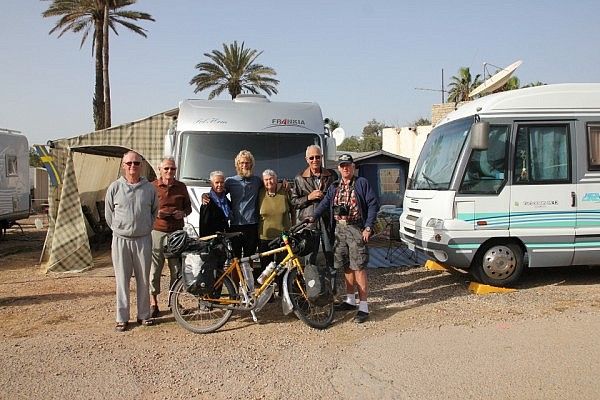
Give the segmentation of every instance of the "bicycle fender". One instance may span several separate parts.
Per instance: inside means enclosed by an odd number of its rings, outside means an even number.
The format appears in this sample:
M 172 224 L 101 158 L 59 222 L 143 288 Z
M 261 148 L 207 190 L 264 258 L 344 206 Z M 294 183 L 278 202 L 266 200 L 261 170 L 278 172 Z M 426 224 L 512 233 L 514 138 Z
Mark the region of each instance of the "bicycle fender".
M 169 289 L 168 303 L 169 307 L 171 307 L 171 303 L 172 297 L 174 293 L 174 289 L 179 280 L 183 278 L 180 276 L 178 276 L 178 277 L 173 283 Z
M 284 275 L 283 282 L 286 282 L 283 286 L 282 305 L 283 314 L 286 315 L 290 314 L 293 310 L 293 305 L 290 298 L 287 281 L 288 283 L 288 276 L 291 270 L 287 269 Z

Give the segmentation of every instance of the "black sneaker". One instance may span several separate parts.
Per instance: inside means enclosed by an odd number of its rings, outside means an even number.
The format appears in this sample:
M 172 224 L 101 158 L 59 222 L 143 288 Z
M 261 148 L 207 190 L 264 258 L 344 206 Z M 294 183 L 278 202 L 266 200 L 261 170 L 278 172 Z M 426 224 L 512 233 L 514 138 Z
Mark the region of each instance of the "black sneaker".
M 355 316 L 354 319 L 355 322 L 359 324 L 363 323 L 368 320 L 369 314 L 368 312 L 358 311 Z
M 348 303 L 344 301 L 344 302 L 337 304 L 334 307 L 336 311 L 345 311 L 356 310 L 357 308 L 356 306 Z

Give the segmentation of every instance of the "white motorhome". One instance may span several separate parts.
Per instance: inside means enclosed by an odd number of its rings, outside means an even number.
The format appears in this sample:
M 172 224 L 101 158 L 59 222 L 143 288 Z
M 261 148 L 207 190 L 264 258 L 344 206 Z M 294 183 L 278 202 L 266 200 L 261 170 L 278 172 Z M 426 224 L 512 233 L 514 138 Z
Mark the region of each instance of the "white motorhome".
M 517 281 L 525 267 L 541 267 L 600 264 L 600 84 L 558 84 L 528 88 L 489 95 L 463 105 L 438 124 L 428 137 L 407 185 L 403 212 L 400 218 L 402 240 L 411 248 L 423 251 L 441 264 L 471 271 L 478 281 L 494 285 L 510 285 Z
M 175 157 L 177 168 L 177 178 L 188 185 L 194 211 L 187 219 L 197 230 L 199 221 L 199 209 L 201 202 L 201 195 L 210 189 L 209 175 L 211 171 L 220 170 L 227 176 L 235 176 L 234 157 L 242 150 L 249 150 L 255 158 L 254 174 L 259 175 L 266 169 L 273 169 L 280 179 L 291 181 L 300 170 L 306 167 L 305 154 L 307 145 L 316 144 L 321 147 L 328 160 L 335 159 L 335 140 L 327 134 L 321 110 L 318 104 L 310 102 L 271 102 L 263 95 L 247 95 L 241 94 L 231 101 L 211 100 L 187 100 L 180 102 L 176 128 L 171 130 L 165 139 L 165 154 Z
M 18 131 L 0 128 L 0 238 L 5 233 L 6 229 L 10 227 L 18 220 L 28 217 L 30 208 L 29 161 L 29 150 L 27 138 Z

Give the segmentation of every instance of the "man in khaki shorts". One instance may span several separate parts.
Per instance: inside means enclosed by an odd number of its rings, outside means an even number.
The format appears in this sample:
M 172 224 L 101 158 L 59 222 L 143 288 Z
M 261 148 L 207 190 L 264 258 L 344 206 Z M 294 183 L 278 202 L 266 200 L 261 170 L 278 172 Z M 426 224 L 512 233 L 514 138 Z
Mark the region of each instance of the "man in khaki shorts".
M 342 178 L 330 186 L 324 198 L 315 209 L 312 219 L 317 220 L 326 210 L 330 210 L 332 222 L 335 226 L 334 261 L 336 269 L 343 268 L 346 286 L 346 300 L 336 307 L 339 310 L 356 310 L 355 288 L 358 289 L 359 299 L 358 310 L 354 318 L 355 323 L 363 323 L 369 318 L 369 312 L 367 298 L 368 289 L 367 268 L 369 257 L 366 244 L 373 233 L 373 229 L 379 207 L 379 202 L 367 179 L 354 176 L 355 168 L 352 156 L 348 154 L 341 154 L 338 159 L 338 169 Z

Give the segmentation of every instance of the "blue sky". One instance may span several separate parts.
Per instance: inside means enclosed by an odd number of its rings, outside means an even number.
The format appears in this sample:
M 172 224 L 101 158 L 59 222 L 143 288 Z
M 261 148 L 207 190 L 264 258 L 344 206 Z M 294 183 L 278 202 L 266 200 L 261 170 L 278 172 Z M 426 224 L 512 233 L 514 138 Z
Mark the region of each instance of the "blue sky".
M 441 102 L 440 92 L 415 90 L 419 88 L 440 89 L 442 68 L 446 85 L 461 66 L 470 67 L 473 73 L 483 73 L 483 62 L 504 67 L 519 59 L 524 61 L 516 72 L 523 85 L 533 81 L 549 83 L 600 81 L 600 31 L 597 26 L 600 4 L 597 0 L 567 2 L 562 0 L 485 2 L 479 1 L 408 1 L 346 0 L 262 1 L 140 0 L 131 8 L 150 13 L 157 21 L 140 23 L 149 31 L 147 40 L 120 28 L 118 36 L 111 36 L 111 77 L 113 125 L 120 124 L 176 107 L 184 98 L 207 98 L 208 92 L 194 93 L 189 81 L 197 72 L 194 66 L 205 59 L 203 54 L 235 40 L 246 42 L 246 46 L 265 51 L 257 61 L 275 69 L 281 82 L 273 101 L 314 101 L 319 103 L 325 115 L 339 121 L 348 134 L 359 135 L 367 122 L 373 118 L 393 126 L 404 126 L 421 117 L 430 118 L 431 104 Z M 94 76 L 94 63 L 90 42 L 79 48 L 81 36 L 69 33 L 60 38 L 48 33 L 57 20 L 40 17 L 50 3 L 36 0 L 4 0 L 0 17 L 0 128 L 18 129 L 28 136 L 30 144 L 81 134 L 94 130 L 91 110 Z

